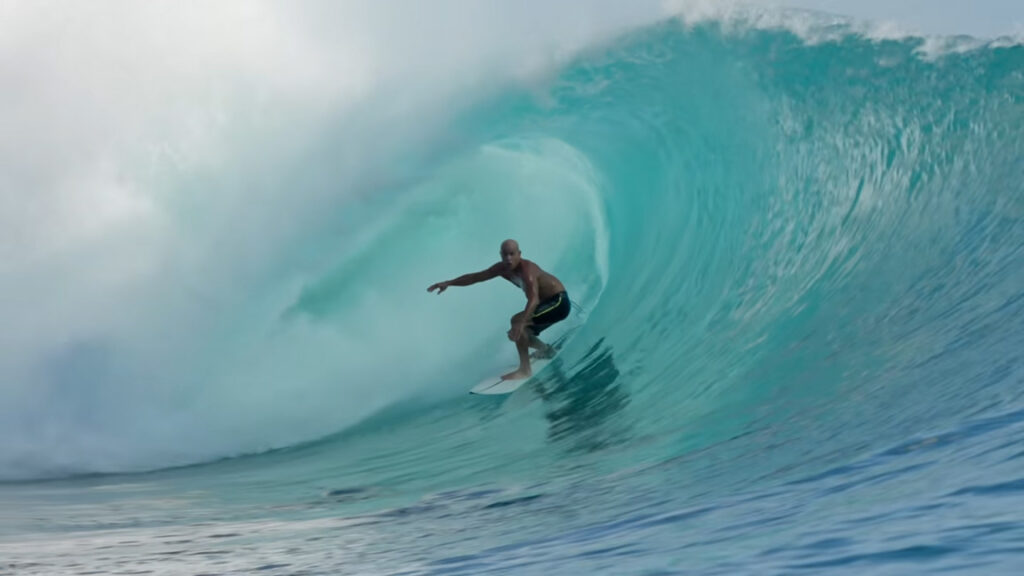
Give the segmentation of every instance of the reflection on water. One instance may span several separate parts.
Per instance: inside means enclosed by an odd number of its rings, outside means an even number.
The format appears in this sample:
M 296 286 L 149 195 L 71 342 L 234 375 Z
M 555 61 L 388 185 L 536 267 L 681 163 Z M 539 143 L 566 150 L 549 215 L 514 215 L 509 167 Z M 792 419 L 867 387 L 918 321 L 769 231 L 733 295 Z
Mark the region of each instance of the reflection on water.
M 630 435 L 629 426 L 613 417 L 628 405 L 630 398 L 617 381 L 621 373 L 615 365 L 612 351 L 601 339 L 595 343 L 583 358 L 571 368 L 567 368 L 562 358 L 556 358 L 544 372 L 534 380 L 532 388 L 544 401 L 547 407 L 545 416 L 550 423 L 549 436 L 550 441 L 568 441 L 574 451 L 595 451 L 626 441 Z

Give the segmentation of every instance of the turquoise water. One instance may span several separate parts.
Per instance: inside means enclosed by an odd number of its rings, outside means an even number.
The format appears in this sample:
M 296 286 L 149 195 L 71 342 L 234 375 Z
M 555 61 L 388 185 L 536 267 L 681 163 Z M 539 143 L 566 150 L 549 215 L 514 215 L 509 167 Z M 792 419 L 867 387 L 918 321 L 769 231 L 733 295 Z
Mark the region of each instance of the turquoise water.
M 285 262 L 305 261 L 328 245 L 332 256 L 288 286 L 254 284 L 245 300 L 261 311 L 196 337 L 195 356 L 170 357 L 154 384 L 186 377 L 197 381 L 160 389 L 160 404 L 100 402 L 138 368 L 104 342 L 77 343 L 56 358 L 49 389 L 64 393 L 60 410 L 33 412 L 38 402 L 0 409 L 7 435 L 0 492 L 0 573 L 311 574 L 571 574 L 1014 573 L 1024 561 L 1024 328 L 1024 47 L 1010 43 L 927 51 L 922 39 L 872 40 L 837 27 L 814 42 L 784 30 L 668 22 L 638 30 L 579 56 L 537 85 L 497 87 L 485 100 L 460 108 L 430 154 L 399 151 L 358 202 L 318 206 L 337 233 L 314 230 L 281 241 L 271 252 Z M 471 398 L 464 391 L 514 361 L 504 324 L 524 303 L 512 287 L 497 282 L 429 296 L 426 285 L 492 264 L 504 237 L 517 237 L 525 255 L 562 278 L 578 306 L 568 325 L 576 328 L 558 360 L 510 398 Z M 330 133 L 308 162 L 333 159 Z M 68 394 L 75 379 L 89 379 L 94 391 Z

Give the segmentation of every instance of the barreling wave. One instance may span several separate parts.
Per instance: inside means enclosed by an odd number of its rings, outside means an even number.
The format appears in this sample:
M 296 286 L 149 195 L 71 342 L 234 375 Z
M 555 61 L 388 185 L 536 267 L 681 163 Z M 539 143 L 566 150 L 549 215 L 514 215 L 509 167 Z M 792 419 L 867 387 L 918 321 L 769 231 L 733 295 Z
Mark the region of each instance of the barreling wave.
M 332 434 L 377 410 L 414 397 L 435 417 L 429 427 L 449 441 L 416 445 L 422 420 L 406 413 L 377 432 L 402 444 L 403 475 L 424 477 L 426 462 L 461 456 L 469 474 L 485 474 L 511 453 L 473 438 L 529 435 L 530 426 L 511 414 L 471 425 L 489 430 L 473 436 L 463 419 L 480 408 L 457 399 L 483 374 L 494 373 L 512 354 L 502 329 L 522 298 L 504 286 L 481 286 L 433 297 L 423 291 L 429 283 L 490 264 L 502 239 L 515 236 L 528 256 L 559 276 L 586 312 L 555 369 L 540 376 L 550 429 L 519 467 L 549 457 L 545 442 L 566 442 L 587 452 L 645 437 L 653 458 L 675 457 L 773 423 L 781 436 L 810 444 L 783 457 L 810 461 L 848 446 L 898 438 L 1003 404 L 1021 379 L 1024 265 L 1024 48 L 1011 42 L 936 53 L 923 38 L 869 36 L 841 28 L 813 41 L 769 22 L 665 21 L 586 52 L 561 69 L 546 90 L 510 88 L 461 115 L 451 128 L 462 140 L 384 194 L 342 215 L 353 232 L 340 247 L 318 234 L 294 244 L 298 260 L 311 251 L 339 249 L 333 262 L 283 289 L 261 290 L 259 318 L 240 318 L 233 329 L 205 336 L 223 361 L 187 374 L 209 390 L 192 397 L 167 399 L 190 417 L 153 422 L 153 410 L 129 418 L 106 407 L 111 395 L 63 397 L 63 412 L 36 402 L 28 412 L 3 415 L 12 442 L 0 452 L 4 477 L 150 469 L 293 445 Z M 66 350 L 54 391 L 68 393 L 67 374 L 117 377 L 117 353 L 93 342 Z M 343 435 L 335 441 L 348 446 L 366 440 Z

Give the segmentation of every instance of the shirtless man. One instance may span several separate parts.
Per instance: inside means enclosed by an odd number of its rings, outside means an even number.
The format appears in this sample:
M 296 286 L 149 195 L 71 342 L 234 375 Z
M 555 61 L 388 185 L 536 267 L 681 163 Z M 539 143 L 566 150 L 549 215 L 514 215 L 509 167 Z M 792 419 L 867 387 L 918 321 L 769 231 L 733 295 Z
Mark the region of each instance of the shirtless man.
M 568 317 L 570 310 L 570 301 L 564 286 L 556 277 L 546 272 L 533 262 L 522 258 L 517 241 L 509 239 L 502 243 L 500 249 L 501 261 L 482 271 L 463 275 L 451 280 L 433 284 L 428 289 L 428 293 L 436 290 L 439 295 L 450 286 L 467 286 L 499 277 L 504 278 L 522 289 L 528 301 L 524 310 L 512 316 L 508 338 L 516 344 L 520 362 L 518 369 L 501 377 L 507 380 L 527 378 L 532 375 L 529 359 L 529 347 L 540 350 L 543 356 L 550 357 L 555 353 L 553 348 L 539 340 L 538 335 L 548 327 Z

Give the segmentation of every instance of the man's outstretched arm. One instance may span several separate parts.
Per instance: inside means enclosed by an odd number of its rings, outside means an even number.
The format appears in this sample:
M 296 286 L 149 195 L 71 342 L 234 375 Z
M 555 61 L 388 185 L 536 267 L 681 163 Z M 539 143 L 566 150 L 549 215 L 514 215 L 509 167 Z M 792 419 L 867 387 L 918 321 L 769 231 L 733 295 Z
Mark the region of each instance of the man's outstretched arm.
M 482 271 L 463 275 L 451 280 L 433 284 L 428 288 L 428 292 L 433 292 L 435 289 L 439 295 L 446 290 L 449 286 L 467 286 L 495 278 L 500 274 L 500 262 Z

